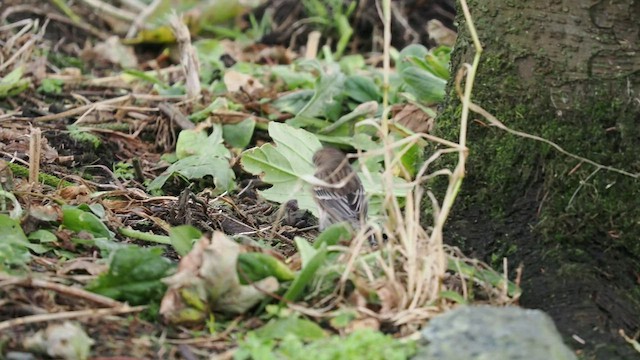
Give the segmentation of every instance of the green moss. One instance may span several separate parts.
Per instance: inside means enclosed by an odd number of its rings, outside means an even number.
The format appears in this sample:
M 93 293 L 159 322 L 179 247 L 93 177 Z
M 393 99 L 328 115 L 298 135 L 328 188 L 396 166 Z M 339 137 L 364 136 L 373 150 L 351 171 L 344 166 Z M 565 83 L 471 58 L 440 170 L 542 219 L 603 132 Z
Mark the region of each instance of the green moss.
M 490 204 L 492 214 L 497 222 L 531 186 L 542 186 L 539 201 L 544 197 L 537 229 L 548 240 L 568 247 L 584 242 L 602 241 L 604 248 L 621 246 L 631 251 L 638 258 L 640 252 L 640 180 L 602 169 L 594 174 L 596 167 L 559 153 L 549 145 L 512 135 L 493 127 L 480 125 L 485 120 L 474 114 L 471 118 L 481 122 L 470 122 L 468 133 L 469 160 L 461 200 L 467 202 Z M 635 173 L 640 172 L 640 128 L 638 124 L 638 107 L 625 99 L 620 99 L 620 89 L 626 89 L 629 81 L 636 83 L 640 82 L 638 73 L 631 80 L 627 78 L 587 81 L 573 81 L 570 85 L 572 92 L 564 94 L 552 93 L 550 79 L 555 84 L 563 83 L 565 64 L 551 63 L 542 49 L 530 54 L 524 49 L 512 44 L 506 52 L 503 45 L 489 39 L 481 39 L 488 51 L 483 54 L 472 100 L 491 113 L 510 128 L 551 140 L 569 152 L 600 163 Z M 449 139 L 456 139 L 459 132 L 460 104 L 451 86 L 448 90 L 449 98 L 444 111 L 438 119 L 436 135 Z M 532 64 L 531 76 L 527 78 L 518 76 L 518 63 L 525 59 Z M 459 64 L 461 58 L 470 61 L 469 48 L 456 49 L 452 56 L 452 64 Z M 556 103 L 566 97 L 570 102 L 569 110 L 558 108 Z M 463 43 L 467 41 L 467 35 L 462 33 Z

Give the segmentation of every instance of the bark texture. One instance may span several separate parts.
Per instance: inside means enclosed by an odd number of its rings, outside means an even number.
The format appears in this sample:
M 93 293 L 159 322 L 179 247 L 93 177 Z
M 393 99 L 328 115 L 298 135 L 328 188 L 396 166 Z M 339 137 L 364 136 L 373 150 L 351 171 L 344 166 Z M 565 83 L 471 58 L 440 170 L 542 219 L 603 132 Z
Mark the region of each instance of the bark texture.
M 639 355 L 617 334 L 619 329 L 634 335 L 640 328 L 640 183 L 638 178 L 599 168 L 558 153 L 548 145 L 515 136 L 485 125 L 478 115 L 469 130 L 470 164 L 460 200 L 450 225 L 452 242 L 501 267 L 503 255 L 513 267 L 522 261 L 524 268 L 522 305 L 540 308 L 551 314 L 570 346 L 582 351 L 586 358 L 610 359 L 625 358 Z M 475 102 L 493 114 L 509 127 L 551 140 L 570 152 L 633 174 L 640 173 L 640 1 L 628 0 L 509 0 L 484 0 L 468 2 L 484 49 L 473 96 Z M 460 107 L 451 86 L 450 99 L 438 121 L 437 132 L 447 138 L 456 138 Z M 473 46 L 459 8 L 459 35 L 452 61 L 452 68 L 457 71 L 463 62 L 472 63 Z M 584 345 L 572 338 L 574 334 L 585 341 Z

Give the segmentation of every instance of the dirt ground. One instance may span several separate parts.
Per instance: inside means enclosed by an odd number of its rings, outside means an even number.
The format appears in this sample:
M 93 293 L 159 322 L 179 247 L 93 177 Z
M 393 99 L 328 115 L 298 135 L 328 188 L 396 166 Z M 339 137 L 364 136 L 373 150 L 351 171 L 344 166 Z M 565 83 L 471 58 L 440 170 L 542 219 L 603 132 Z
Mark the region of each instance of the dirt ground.
M 498 269 L 502 264 L 502 258 L 495 259 L 495 254 L 505 254 L 512 274 L 519 265 L 523 266 L 521 285 L 523 293 L 519 304 L 526 308 L 541 309 L 550 315 L 569 346 L 578 351 L 584 359 L 601 359 L 611 360 L 636 359 L 639 354 L 618 334 L 621 328 L 631 338 L 640 328 L 640 305 L 630 300 L 625 290 L 637 285 L 637 271 L 632 261 L 624 261 L 630 257 L 617 249 L 594 248 L 582 249 L 589 255 L 579 258 L 573 257 L 559 245 L 546 242 L 532 230 L 538 221 L 538 210 L 540 203 L 536 196 L 538 187 L 532 186 L 505 214 L 505 221 L 499 222 L 489 215 L 489 206 L 485 204 L 471 204 L 465 207 L 459 205 L 450 221 L 446 237 L 451 244 L 459 247 L 473 257 L 486 261 Z M 472 190 L 473 179 L 469 178 L 463 187 Z M 464 193 L 458 204 L 462 204 L 466 201 Z

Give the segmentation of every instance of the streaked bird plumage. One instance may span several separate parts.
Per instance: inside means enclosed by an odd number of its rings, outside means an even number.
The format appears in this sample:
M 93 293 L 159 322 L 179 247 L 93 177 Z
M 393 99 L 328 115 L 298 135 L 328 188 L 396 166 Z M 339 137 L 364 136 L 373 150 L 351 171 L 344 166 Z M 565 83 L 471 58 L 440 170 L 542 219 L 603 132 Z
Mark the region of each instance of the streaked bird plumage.
M 333 187 L 316 185 L 313 189 L 314 199 L 318 206 L 319 214 L 319 229 L 323 230 L 332 224 L 345 221 L 349 222 L 353 228 L 357 230 L 367 221 L 368 204 L 361 181 L 349 163 L 344 153 L 334 148 L 326 147 L 319 150 L 314 154 L 313 161 L 316 168 L 315 177 L 329 184 L 342 186 Z

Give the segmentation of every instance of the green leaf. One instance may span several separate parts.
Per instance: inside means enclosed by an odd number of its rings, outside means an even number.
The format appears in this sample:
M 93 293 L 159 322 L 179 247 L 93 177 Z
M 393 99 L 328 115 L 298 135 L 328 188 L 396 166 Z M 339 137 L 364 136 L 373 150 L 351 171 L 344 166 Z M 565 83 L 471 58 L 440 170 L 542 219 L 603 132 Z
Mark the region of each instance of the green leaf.
M 45 243 L 56 242 L 57 238 L 52 232 L 47 230 L 41 229 L 42 230 L 37 230 L 29 234 L 28 237 L 29 240 L 36 240 L 40 242 L 41 243 Z
M 468 303 L 464 298 L 462 295 L 455 291 L 441 291 L 439 295 L 440 298 L 451 300 L 459 304 L 466 304 Z
M 30 83 L 29 79 L 23 78 L 23 67 L 18 67 L 12 71 L 2 78 L 0 78 L 0 99 L 7 97 L 16 95 L 27 89 L 29 87 Z
M 255 175 L 262 175 L 262 180 L 274 186 L 259 193 L 268 200 L 283 203 L 291 199 L 297 199 L 299 208 L 308 210 L 317 216 L 317 207 L 311 195 L 311 187 L 305 179 L 313 175 L 315 171 L 312 161 L 313 154 L 322 146 L 317 136 L 302 129 L 297 129 L 286 124 L 271 122 L 269 126 L 269 134 L 274 141 L 275 145 L 269 143 L 257 148 L 250 149 L 242 153 L 241 164 L 246 171 Z M 380 207 L 381 202 L 386 193 L 382 186 L 383 182 L 380 173 L 371 173 L 369 177 L 359 173 L 360 178 L 367 193 L 374 196 L 370 201 L 370 214 L 376 214 Z M 401 198 L 406 196 L 406 191 L 403 187 L 407 182 L 399 178 L 394 178 L 394 195 Z
M 397 71 L 401 72 L 410 67 L 412 67 L 421 64 L 416 64 L 416 62 L 423 63 L 423 61 L 429 53 L 429 51 L 424 45 L 418 44 L 410 44 L 401 51 L 399 55 L 399 62 L 397 65 Z
M 304 290 L 313 280 L 317 271 L 325 262 L 328 252 L 327 247 L 323 245 L 320 248 L 304 268 L 299 272 L 297 277 L 294 280 L 287 291 L 283 296 L 283 300 L 291 302 L 297 301 L 302 295 Z
M 312 98 L 297 115 L 298 116 L 313 118 L 320 117 L 328 115 L 328 110 L 335 106 L 336 104 L 340 105 L 340 100 L 344 91 L 344 84 L 346 80 L 346 77 L 339 69 L 337 65 L 332 69 L 333 73 L 324 73 L 316 82 L 315 92 Z
M 219 125 L 215 125 L 212 132 L 209 136 L 205 131 L 200 131 L 192 129 L 184 130 L 180 132 L 176 145 L 176 154 L 179 160 L 191 156 L 212 156 L 230 158 L 230 154 L 224 145 L 223 140 L 223 128 Z
M 159 176 L 154 179 L 148 186 L 149 191 L 159 190 L 169 178 L 175 173 L 179 174 L 188 179 L 200 179 L 208 175 L 212 176 L 217 190 L 221 192 L 232 190 L 235 186 L 235 175 L 230 166 L 228 160 L 230 153 L 224 146 L 222 138 L 222 128 L 217 125 L 211 135 L 207 136 L 204 132 L 192 130 L 183 130 L 180 134 L 176 147 L 176 153 L 179 160 L 173 164 Z
M 62 207 L 63 217 L 62 225 L 67 228 L 75 232 L 85 231 L 91 234 L 95 238 L 102 238 L 113 239 L 114 235 L 102 221 L 98 217 L 91 213 L 74 206 L 65 205 Z
M 281 96 L 273 102 L 274 107 L 279 111 L 288 113 L 292 114 L 296 114 L 300 112 L 306 105 L 310 101 L 314 94 L 314 90 L 301 90 L 290 93 Z
M 30 254 L 28 250 L 30 248 L 34 245 L 29 242 L 20 225 L 19 221 L 11 218 L 5 214 L 0 214 L 0 270 L 6 266 L 26 264 L 30 258 Z
M 99 276 L 96 280 L 87 286 L 87 290 L 121 301 L 126 301 L 132 305 L 149 304 L 160 300 L 167 286 L 160 280 L 168 275 L 174 267 L 171 261 L 161 256 L 163 251 L 159 248 L 142 248 L 135 246 L 128 247 L 116 250 L 113 256 L 108 272 Z
M 314 242 L 313 247 L 317 249 L 323 245 L 330 246 L 338 244 L 339 242 L 351 239 L 352 235 L 348 224 L 343 222 L 344 223 L 337 223 L 330 226 L 323 231 L 319 235 Z
M 365 69 L 366 65 L 365 58 L 360 54 L 354 54 L 352 55 L 347 55 L 342 57 L 339 61 L 339 66 L 343 73 L 350 75 L 355 74 L 358 70 Z
M 271 68 L 271 74 L 278 79 L 282 79 L 286 83 L 289 90 L 308 88 L 312 88 L 316 79 L 315 77 L 308 72 L 300 72 L 293 70 L 291 66 L 277 65 Z
M 194 244 L 203 234 L 196 228 L 190 225 L 182 225 L 174 227 L 170 228 L 169 233 L 169 237 L 172 245 L 177 252 L 180 256 L 184 256 L 190 252 Z
M 124 78 L 128 80 L 128 77 L 130 77 L 134 79 L 138 79 L 155 85 L 163 89 L 167 89 L 170 87 L 166 83 L 162 81 L 155 75 L 155 71 L 153 72 L 148 72 L 132 69 L 126 69 L 122 72 L 128 76 Z
M 360 103 L 364 103 L 368 101 L 373 101 L 380 102 L 382 97 L 380 89 L 370 77 L 366 77 L 359 75 L 352 75 L 347 78 L 345 84 L 345 92 L 348 97 Z
M 460 272 L 464 276 L 475 279 L 482 282 L 485 282 L 496 288 L 504 287 L 504 276 L 492 269 L 481 269 L 449 257 L 447 267 L 448 270 L 456 273 Z M 507 292 L 510 297 L 521 295 L 521 288 L 511 281 L 507 281 Z
M 253 136 L 256 124 L 255 120 L 251 118 L 248 118 L 236 124 L 227 124 L 223 125 L 223 137 L 226 143 L 230 145 L 235 148 L 244 149 L 250 142 Z
M 300 208 L 316 212 L 316 207 L 311 196 L 309 185 L 300 178 L 312 175 L 315 171 L 312 162 L 313 154 L 322 146 L 316 136 L 302 129 L 296 129 L 286 124 L 271 122 L 269 126 L 269 134 L 276 145 L 269 143 L 257 148 L 253 148 L 242 153 L 241 164 L 246 171 L 255 175 L 262 175 L 262 180 L 274 185 L 269 189 L 260 192 L 268 200 L 283 203 L 295 197 Z
M 401 78 L 403 79 L 408 88 L 409 92 L 415 96 L 418 100 L 428 104 L 436 103 L 440 101 L 444 98 L 445 92 L 446 81 L 421 68 L 414 66 L 404 69 L 400 74 Z
M 42 80 L 40 85 L 37 89 L 37 92 L 41 93 L 50 94 L 58 94 L 62 93 L 64 81 L 60 79 L 46 78 Z
M 294 239 L 297 248 L 302 260 L 302 268 L 305 268 L 317 253 L 318 251 L 304 238 L 297 236 Z M 316 247 L 320 248 L 321 246 Z
M 274 257 L 265 253 L 250 252 L 248 253 L 240 253 L 238 256 L 238 260 L 237 265 L 240 284 L 246 285 L 251 282 L 255 282 L 263 279 L 269 276 L 273 276 L 280 281 L 289 281 L 295 279 L 295 273 L 285 264 Z
M 323 329 L 314 322 L 294 316 L 288 316 L 288 317 L 271 320 L 266 324 L 253 332 L 262 339 L 271 339 L 278 340 L 283 338 L 288 335 L 293 335 L 305 341 L 311 341 L 325 338 L 327 335 Z

